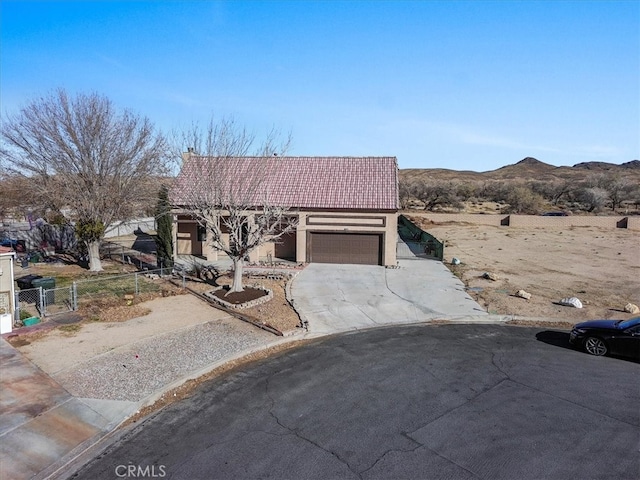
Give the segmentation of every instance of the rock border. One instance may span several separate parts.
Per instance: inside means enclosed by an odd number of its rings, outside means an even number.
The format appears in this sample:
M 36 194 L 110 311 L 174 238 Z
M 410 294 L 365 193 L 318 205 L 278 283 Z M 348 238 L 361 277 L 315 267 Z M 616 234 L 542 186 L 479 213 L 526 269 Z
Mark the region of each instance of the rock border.
M 255 285 L 247 285 L 247 287 L 265 291 L 267 294 L 261 297 L 244 303 L 234 304 L 221 299 L 214 295 L 214 292 L 220 290 L 224 287 L 222 285 L 202 294 L 209 299 L 229 309 L 240 310 L 253 307 L 270 301 L 273 297 L 273 291 L 262 286 L 253 284 Z

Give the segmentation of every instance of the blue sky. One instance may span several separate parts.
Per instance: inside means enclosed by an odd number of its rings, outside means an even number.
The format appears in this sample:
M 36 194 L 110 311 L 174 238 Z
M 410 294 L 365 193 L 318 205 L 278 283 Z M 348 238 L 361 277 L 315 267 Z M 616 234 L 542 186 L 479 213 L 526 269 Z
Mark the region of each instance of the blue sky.
M 397 155 L 400 168 L 449 168 L 459 170 L 489 171 L 531 156 L 556 166 L 595 161 L 621 163 L 640 158 L 640 1 L 316 1 L 162 1 L 38 2 L 1 0 L 0 97 L 2 114 L 13 113 L 32 99 L 62 87 L 71 92 L 97 92 L 110 98 L 119 106 L 148 117 L 163 131 L 185 128 L 194 121 L 205 122 L 212 116 L 232 116 L 261 137 L 274 126 L 293 135 L 291 155 Z

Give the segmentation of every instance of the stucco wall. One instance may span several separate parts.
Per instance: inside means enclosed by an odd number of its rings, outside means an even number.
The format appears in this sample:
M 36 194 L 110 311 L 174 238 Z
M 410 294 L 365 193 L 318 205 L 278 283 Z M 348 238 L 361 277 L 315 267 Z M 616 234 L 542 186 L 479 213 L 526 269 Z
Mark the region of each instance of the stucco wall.
M 155 217 L 145 217 L 147 218 L 133 219 L 125 222 L 121 221 L 117 221 L 109 225 L 105 230 L 105 238 L 119 237 L 125 235 L 130 235 L 139 230 L 146 232 L 155 231 L 157 227 Z
M 15 308 L 13 304 L 14 302 L 14 272 L 13 270 L 14 254 L 0 254 L 0 294 L 3 298 L 0 298 L 0 314 L 13 314 Z
M 272 243 L 267 243 L 252 251 L 249 257 L 250 262 L 255 262 L 269 258 L 276 258 L 276 248 L 282 256 L 291 257 L 295 248 L 295 262 L 304 263 L 307 257 L 307 236 L 308 232 L 378 233 L 383 235 L 383 243 L 382 264 L 391 266 L 396 264 L 397 218 L 396 213 L 362 212 L 300 212 L 298 225 L 295 233 L 285 240 L 284 244 L 276 246 Z M 201 243 L 194 241 L 197 231 L 195 222 L 182 215 L 178 217 L 179 225 L 175 230 L 176 250 L 176 255 L 200 254 L 197 249 L 202 248 L 201 253 L 208 261 L 217 261 L 227 256 L 211 248 L 207 242 Z M 224 240 L 228 241 L 228 234 Z
M 498 226 L 530 227 L 553 228 L 584 227 L 591 226 L 601 228 L 626 228 L 632 230 L 640 230 L 640 216 L 556 216 L 518 215 L 484 214 L 458 214 L 436 213 L 405 211 L 403 215 L 426 218 L 436 223 L 454 222 Z

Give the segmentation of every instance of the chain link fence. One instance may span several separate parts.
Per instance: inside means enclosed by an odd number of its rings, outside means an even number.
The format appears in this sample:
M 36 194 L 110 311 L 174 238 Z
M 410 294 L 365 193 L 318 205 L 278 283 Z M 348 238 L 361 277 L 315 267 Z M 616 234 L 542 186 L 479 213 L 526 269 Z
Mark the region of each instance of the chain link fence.
M 398 244 L 397 248 L 399 256 L 422 256 L 433 257 L 441 261 L 444 259 L 444 244 L 430 234 L 422 230 L 402 214 L 398 219 L 398 233 L 403 242 L 406 246 Z
M 106 299 L 133 297 L 143 294 L 161 291 L 165 280 L 178 280 L 180 285 L 184 288 L 186 281 L 185 272 L 175 272 L 171 269 L 161 268 L 126 274 L 77 281 L 65 286 L 49 289 L 43 287 L 22 289 L 15 292 L 15 302 L 16 308 L 14 322 L 15 326 L 20 326 L 25 319 L 32 317 L 43 317 L 76 310 L 83 306 Z

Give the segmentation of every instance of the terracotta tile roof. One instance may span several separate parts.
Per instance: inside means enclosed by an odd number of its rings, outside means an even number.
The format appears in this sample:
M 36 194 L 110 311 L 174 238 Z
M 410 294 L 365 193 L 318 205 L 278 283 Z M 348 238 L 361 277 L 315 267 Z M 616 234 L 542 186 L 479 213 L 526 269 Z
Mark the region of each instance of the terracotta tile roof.
M 171 203 L 175 205 L 188 205 L 189 191 L 202 190 L 207 182 L 219 182 L 221 177 L 231 178 L 230 182 L 222 182 L 228 190 L 245 189 L 242 185 L 251 185 L 261 175 L 264 179 L 260 186 L 262 194 L 267 191 L 270 203 L 292 208 L 315 209 L 399 210 L 397 162 L 395 157 L 248 157 L 222 158 L 198 156 L 193 154 L 187 157 L 170 193 Z

